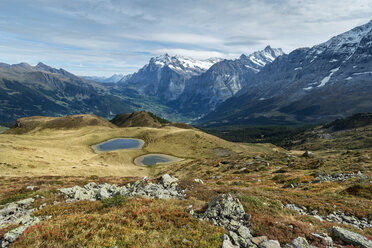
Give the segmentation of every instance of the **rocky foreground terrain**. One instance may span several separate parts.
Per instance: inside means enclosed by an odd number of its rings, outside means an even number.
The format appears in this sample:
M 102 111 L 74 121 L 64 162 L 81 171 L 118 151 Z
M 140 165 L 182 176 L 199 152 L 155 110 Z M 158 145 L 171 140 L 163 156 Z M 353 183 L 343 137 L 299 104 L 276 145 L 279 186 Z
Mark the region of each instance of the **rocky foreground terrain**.
M 50 177 L 28 178 L 2 178 L 0 188 L 0 227 L 1 247 L 70 247 L 74 246 L 95 247 L 256 247 L 264 248 L 279 247 L 372 247 L 371 170 L 371 151 L 357 152 L 350 151 L 343 154 L 329 155 L 324 159 L 324 154 L 308 152 L 304 154 L 285 153 L 259 154 L 250 157 L 237 155 L 218 159 L 202 159 L 181 164 L 157 166 L 153 168 L 154 177 L 141 179 L 112 177 Z M 342 161 L 347 166 L 336 169 Z M 172 176 L 162 173 L 167 170 Z M 356 166 L 360 170 L 354 173 Z M 328 171 L 340 171 L 332 174 Z M 321 160 L 321 165 L 315 166 Z

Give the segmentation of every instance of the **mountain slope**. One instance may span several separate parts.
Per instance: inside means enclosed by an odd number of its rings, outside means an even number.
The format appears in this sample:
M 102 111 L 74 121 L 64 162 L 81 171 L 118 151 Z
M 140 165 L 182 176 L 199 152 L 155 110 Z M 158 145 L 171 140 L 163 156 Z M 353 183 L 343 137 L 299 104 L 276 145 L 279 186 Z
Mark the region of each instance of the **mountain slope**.
M 224 60 L 215 64 L 202 74 L 191 78 L 186 82 L 186 86 L 181 96 L 170 104 L 181 112 L 194 117 L 206 114 L 215 109 L 218 105 L 236 94 L 237 92 L 250 83 L 251 79 L 267 64 L 271 63 L 279 56 L 284 54 L 281 49 L 274 49 L 269 46 L 267 46 L 264 50 L 255 52 L 247 56 L 243 54 L 239 59 L 233 60 Z
M 88 115 L 76 115 L 61 117 L 46 117 L 38 116 L 26 117 L 18 119 L 13 127 L 4 133 L 11 134 L 23 134 L 31 132 L 37 132 L 41 130 L 48 129 L 58 130 L 75 129 L 83 128 L 88 126 L 92 126 L 109 127 L 113 128 L 116 127 L 104 119 L 94 115 L 86 114 Z
M 57 70 L 41 63 L 34 67 L 24 63 L 14 65 L 10 65 L 2 63 L 0 66 L 0 121 L 5 122 L 13 121 L 18 118 L 27 116 L 38 115 L 46 115 L 55 116 L 71 114 L 88 113 L 93 113 L 105 117 L 112 115 L 118 112 L 130 112 L 136 107 L 128 101 L 109 93 L 105 87 L 74 75 L 62 69 Z
M 272 63 L 263 68 L 251 82 L 235 97 L 228 100 L 212 113 L 205 117 L 202 121 L 215 125 L 223 123 L 234 124 L 287 124 L 321 122 L 330 120 L 360 112 L 372 112 L 372 21 L 366 24 L 334 37 L 328 41 L 310 48 L 300 48 L 287 55 L 281 56 Z
M 100 83 L 116 83 L 120 81 L 120 80 L 124 78 L 124 75 L 122 74 L 115 74 L 109 77 L 105 77 L 89 76 L 83 76 L 83 78 Z

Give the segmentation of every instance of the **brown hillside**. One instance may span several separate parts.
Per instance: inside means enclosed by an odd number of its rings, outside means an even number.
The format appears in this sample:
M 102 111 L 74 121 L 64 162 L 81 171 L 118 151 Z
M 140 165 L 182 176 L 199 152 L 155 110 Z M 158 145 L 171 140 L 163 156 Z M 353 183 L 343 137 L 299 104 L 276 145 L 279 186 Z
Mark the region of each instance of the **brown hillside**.
M 114 117 L 110 122 L 120 127 L 161 127 L 163 124 L 170 123 L 170 122 L 155 115 L 150 112 L 142 111 L 137 111 L 139 112 L 135 112 L 126 114 L 119 114 Z
M 63 117 L 46 117 L 40 116 L 26 117 L 18 119 L 14 127 L 6 131 L 5 133 L 10 134 L 22 134 L 27 133 L 33 131 L 47 129 L 76 129 L 88 126 L 99 126 L 116 127 L 104 119 L 94 115 L 90 114 L 85 115 L 75 115 Z

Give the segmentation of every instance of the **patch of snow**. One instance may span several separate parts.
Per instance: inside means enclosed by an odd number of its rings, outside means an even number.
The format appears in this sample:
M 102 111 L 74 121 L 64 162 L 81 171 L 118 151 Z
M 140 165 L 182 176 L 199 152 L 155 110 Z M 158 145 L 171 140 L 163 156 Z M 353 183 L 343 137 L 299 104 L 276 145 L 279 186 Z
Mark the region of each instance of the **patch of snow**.
M 323 87 L 330 79 L 334 73 L 338 71 L 340 67 L 336 68 L 331 70 L 329 75 L 322 79 L 320 83 L 317 87 L 320 88 L 318 87 Z
M 245 67 L 250 69 L 256 72 L 259 72 L 260 70 L 252 67 L 248 65 L 245 65 Z
M 372 71 L 367 71 L 367 72 L 353 73 L 353 75 L 359 75 L 372 74 Z
M 332 61 L 328 61 L 331 63 L 337 62 L 339 60 L 335 59 L 330 60 Z
M 156 65 L 161 67 L 161 68 L 167 65 L 169 68 L 175 71 L 188 72 L 186 73 L 198 74 L 203 72 L 207 70 L 214 64 L 222 60 L 221 58 L 211 58 L 203 60 L 199 60 L 186 57 L 178 56 L 179 55 L 171 56 L 167 54 L 165 54 L 151 59 L 155 64 Z
M 312 86 L 308 86 L 310 87 L 302 88 L 307 91 L 313 89 L 313 87 Z
M 314 56 L 312 60 L 309 62 L 312 63 L 317 57 L 318 56 Z
M 354 78 L 352 77 L 350 77 L 350 76 L 346 78 L 346 80 L 350 80 Z
M 357 66 L 358 65 L 354 65 L 353 68 L 356 68 Z
M 260 101 L 262 101 L 266 99 L 262 97 L 263 98 L 259 98 Z
M 295 70 L 301 70 L 302 68 L 303 67 L 298 67 L 293 70 L 297 71 Z
M 260 66 L 264 66 L 266 63 L 252 55 L 248 58 L 252 61 L 252 62 Z
M 156 66 L 157 65 L 160 65 L 162 68 L 165 64 L 165 63 L 161 61 L 155 61 Z

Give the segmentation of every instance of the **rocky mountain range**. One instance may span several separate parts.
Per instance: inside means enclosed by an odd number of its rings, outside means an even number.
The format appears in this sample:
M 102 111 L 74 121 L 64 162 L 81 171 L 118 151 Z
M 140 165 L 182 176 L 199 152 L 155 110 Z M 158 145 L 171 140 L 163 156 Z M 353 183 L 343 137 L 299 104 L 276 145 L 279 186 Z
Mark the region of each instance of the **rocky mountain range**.
M 144 109 L 153 112 L 162 117 L 173 121 L 192 122 L 208 126 L 219 125 L 272 124 L 299 124 L 329 121 L 359 112 L 371 112 L 372 74 L 372 21 L 366 24 L 334 37 L 328 41 L 309 48 L 299 48 L 286 55 L 282 50 L 268 46 L 263 50 L 231 60 L 216 58 L 200 60 L 165 54 L 151 59 L 146 65 L 137 72 L 126 76 L 118 75 L 109 78 L 79 77 L 63 69 L 56 69 L 42 63 L 32 66 L 25 63 L 14 65 L 0 63 L 0 122 L 11 122 L 20 117 L 35 115 L 58 115 L 92 113 L 108 118 L 120 113 L 125 113 Z
M 223 103 L 213 112 L 207 115 L 201 122 L 207 122 L 211 125 L 248 124 L 289 124 L 323 122 L 360 112 L 372 112 L 372 21 L 366 24 L 334 37 L 327 41 L 309 48 L 299 48 L 289 54 L 278 57 L 274 62 L 267 65 L 237 94 Z
M 193 117 L 199 117 L 215 109 L 218 105 L 237 94 L 240 90 L 250 84 L 251 81 L 258 72 L 267 64 L 271 63 L 278 57 L 285 53 L 280 48 L 277 49 L 267 46 L 264 50 L 255 52 L 247 56 L 243 54 L 238 59 L 232 60 L 223 60 L 213 65 L 204 73 L 200 75 L 192 77 L 186 83 L 187 86 L 179 97 L 179 98 L 169 104 L 180 112 Z
M 155 96 L 159 97 L 161 102 L 184 115 L 193 118 L 198 117 L 213 110 L 216 106 L 234 95 L 246 85 L 254 75 L 262 69 L 267 63 L 271 63 L 277 57 L 284 54 L 281 49 L 274 49 L 268 46 L 264 50 L 255 52 L 247 56 L 243 54 L 238 59 L 232 60 L 224 60 L 217 58 L 212 58 L 205 60 L 197 60 L 179 56 L 170 56 L 167 54 L 153 58 L 142 68 L 138 72 L 124 78 L 118 83 L 126 88 L 131 88 L 137 90 L 147 96 Z
M 12 65 L 0 63 L 0 121 L 5 122 L 9 122 L 21 117 L 37 115 L 49 115 L 54 116 L 83 113 L 93 113 L 105 117 L 112 116 L 116 113 L 121 112 L 129 112 L 136 107 L 134 104 L 120 97 L 111 94 L 107 88 L 99 84 L 74 75 L 62 69 L 56 69 L 41 63 L 34 66 L 24 63 Z

